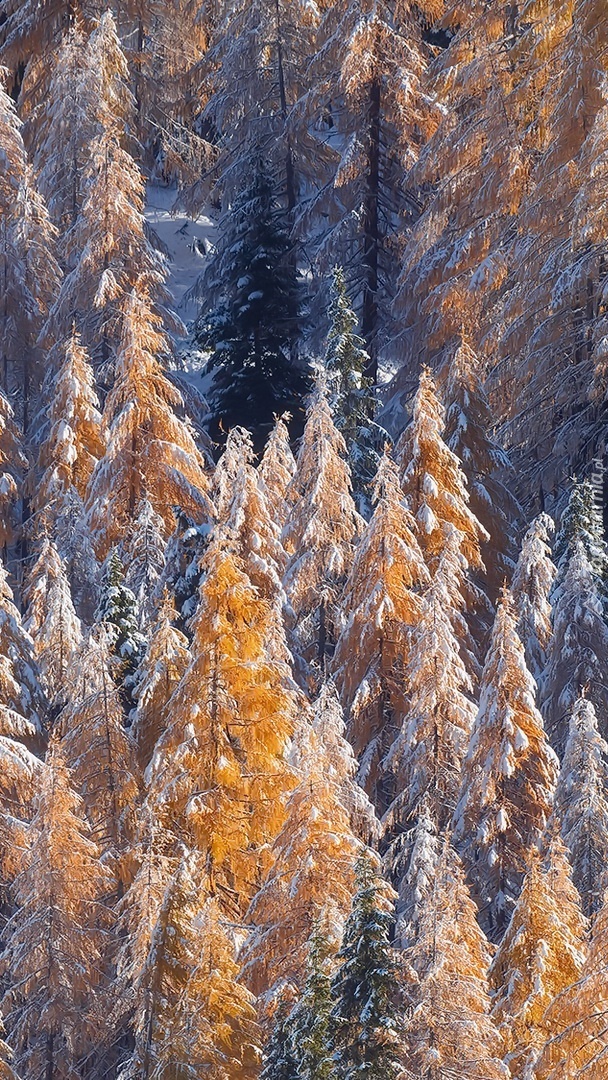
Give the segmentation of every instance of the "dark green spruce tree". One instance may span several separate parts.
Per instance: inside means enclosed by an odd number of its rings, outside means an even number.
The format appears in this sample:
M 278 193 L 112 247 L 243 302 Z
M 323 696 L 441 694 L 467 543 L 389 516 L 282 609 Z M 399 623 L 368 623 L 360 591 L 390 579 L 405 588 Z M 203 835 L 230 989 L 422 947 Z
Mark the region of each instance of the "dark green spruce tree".
M 330 303 L 328 313 L 330 327 L 326 343 L 325 366 L 328 377 L 329 400 L 335 423 L 346 441 L 353 482 L 353 491 L 357 500 L 359 511 L 369 516 L 370 486 L 375 476 L 387 434 L 376 422 L 378 402 L 371 382 L 364 373 L 370 362 L 364 340 L 357 333 L 358 319 L 348 294 L 343 268 L 336 266 L 333 272 Z
M 260 1080 L 299 1080 L 297 1060 L 294 1054 L 291 1030 L 291 1012 L 289 1002 L 280 1000 L 274 1015 L 274 1026 L 264 1051 Z
M 310 366 L 297 352 L 302 328 L 303 308 L 302 288 L 294 261 L 286 210 L 282 207 L 265 164 L 258 160 L 252 162 L 251 178 L 221 219 L 217 251 L 206 275 L 205 286 L 208 294 L 217 299 L 216 307 L 201 314 L 196 327 L 196 340 L 200 347 L 210 352 L 208 370 L 214 372 L 209 397 L 211 405 L 210 434 L 220 442 L 232 427 L 239 425 L 252 431 L 256 448 L 260 449 L 273 425 L 275 416 L 290 410 L 296 423 L 303 418 L 303 400 L 311 388 Z
M 298 1080 L 331 1080 L 333 1065 L 329 1044 L 329 1038 L 332 1004 L 332 982 L 330 969 L 332 953 L 327 936 L 320 923 L 315 923 L 309 943 L 307 978 L 299 1001 L 290 1018 L 293 1055 L 298 1064 Z
M 105 625 L 110 635 L 112 650 L 119 662 L 119 685 L 125 708 L 129 711 L 135 703 L 132 696 L 133 684 L 133 676 L 143 656 L 146 645 L 146 638 L 140 633 L 136 599 L 134 593 L 124 584 L 124 569 L 115 547 L 108 555 L 104 567 L 100 602 L 96 615 L 96 621 Z
M 346 923 L 342 945 L 338 955 L 339 966 L 332 983 L 333 1008 L 331 1013 L 329 1045 L 332 1055 L 335 1080 L 395 1080 L 403 1071 L 402 1050 L 402 1025 L 395 955 L 389 937 L 394 915 L 392 902 L 387 897 L 388 886 L 379 876 L 369 856 L 360 858 L 357 867 L 357 886 L 351 912 Z
M 603 585 L 604 591 L 608 585 L 608 554 L 604 534 L 602 515 L 596 503 L 595 493 L 591 483 L 587 478 L 580 481 L 574 478 L 567 506 L 562 515 L 554 547 L 554 560 L 558 567 L 558 577 L 555 587 L 559 585 L 577 541 L 581 542 L 593 572 Z

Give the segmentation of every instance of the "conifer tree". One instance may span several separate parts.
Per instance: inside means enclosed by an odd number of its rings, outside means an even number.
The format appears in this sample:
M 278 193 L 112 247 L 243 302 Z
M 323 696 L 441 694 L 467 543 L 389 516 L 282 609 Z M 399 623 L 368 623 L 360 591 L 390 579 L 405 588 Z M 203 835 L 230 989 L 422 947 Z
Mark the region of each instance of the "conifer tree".
M 308 940 L 327 903 L 327 880 L 332 880 L 330 907 L 332 918 L 338 925 L 346 918 L 353 892 L 356 861 L 362 850 L 362 843 L 354 834 L 351 823 L 353 813 L 352 798 L 354 758 L 343 752 L 343 761 L 336 761 L 335 748 L 327 741 L 327 733 L 303 721 L 298 727 L 294 739 L 293 762 L 298 782 L 288 799 L 283 826 L 272 847 L 270 867 L 250 906 L 247 918 L 255 929 L 241 953 L 246 982 L 267 1009 L 286 987 L 292 994 L 301 991 L 305 977 Z M 322 711 L 317 707 L 317 721 Z
M 291 486 L 292 510 L 283 534 L 285 546 L 290 556 L 284 580 L 287 597 L 293 613 L 290 618 L 295 651 L 308 666 L 314 663 L 323 671 L 326 660 L 332 654 L 340 626 L 339 596 L 351 567 L 355 544 L 362 533 L 364 522 L 357 512 L 351 494 L 351 481 L 344 440 L 335 427 L 328 404 L 325 386 L 320 379 L 309 405 L 304 433 L 297 458 L 297 468 Z
M 298 1074 L 298 1065 L 292 1039 L 292 1016 L 290 1008 L 289 996 L 285 994 L 278 1004 L 274 1014 L 272 1030 L 267 1040 L 262 1057 L 262 1067 L 260 1073 L 260 1080 L 297 1080 Z
M 553 612 L 553 636 L 542 681 L 542 709 L 551 743 L 561 756 L 567 739 L 569 715 L 579 695 L 584 692 L 596 709 L 601 733 L 608 734 L 608 684 L 605 676 L 608 653 L 608 629 L 604 617 L 603 588 L 591 565 L 582 540 L 577 538 L 572 545 L 567 562 L 560 573 L 557 586 L 552 594 Z
M 55 544 L 46 536 L 40 545 L 35 561 L 29 572 L 24 597 L 27 606 L 24 627 L 33 639 L 36 658 L 41 680 L 51 712 L 54 716 L 62 708 L 70 694 L 70 682 L 69 673 L 76 655 L 82 644 L 82 628 L 73 606 L 69 583 Z
M 516 631 L 516 618 L 510 594 L 505 590 L 498 609 L 482 678 L 479 709 L 474 725 L 468 752 L 462 767 L 461 794 L 454 818 L 454 840 L 462 851 L 480 912 L 480 920 L 491 939 L 499 939 L 504 933 L 520 889 L 529 851 L 539 840 L 549 818 L 559 762 L 547 742 L 541 716 L 534 703 L 535 685 L 526 667 L 523 647 Z
M 565 573 L 569 559 L 578 541 L 582 544 L 594 574 L 602 581 L 608 576 L 608 557 L 601 515 L 597 507 L 595 494 L 591 481 L 584 479 L 578 482 L 575 477 L 570 491 L 568 504 L 560 518 L 560 525 L 555 542 L 555 558 L 560 574 L 560 580 Z
M 428 799 L 423 798 L 420 803 L 415 824 L 408 830 L 397 835 L 385 853 L 384 860 L 387 876 L 394 881 L 397 891 L 395 939 L 401 949 L 406 949 L 413 945 L 418 936 L 421 921 L 427 905 L 431 903 L 436 873 L 441 854 L 441 845 L 434 816 Z
M 296 699 L 289 687 L 289 674 L 284 663 L 268 654 L 266 649 L 272 612 L 268 604 L 260 599 L 234 556 L 219 543 L 212 543 L 205 557 L 199 605 L 193 626 L 192 660 L 171 699 L 167 714 L 167 726 L 157 745 L 149 780 L 149 795 L 161 820 L 179 837 L 186 837 L 204 856 L 208 870 L 210 890 L 230 912 L 243 914 L 263 868 L 262 850 L 279 831 L 284 819 L 283 799 L 293 782 L 284 756 L 296 711 Z
M 99 850 L 91 840 L 78 797 L 70 785 L 70 775 L 58 746 L 53 744 L 42 775 L 29 842 L 23 856 L 23 865 L 15 885 L 18 906 L 5 928 L 2 964 L 9 977 L 3 1003 L 9 1040 L 15 1051 L 15 1068 L 21 1076 L 47 1076 L 59 1080 L 75 1075 L 82 1060 L 95 1048 L 102 1026 L 100 994 L 101 967 L 107 918 L 102 902 L 110 887 L 107 873 L 99 861 Z
M 481 551 L 486 571 L 484 579 L 492 601 L 496 601 L 503 583 L 511 580 L 515 566 L 517 533 L 523 512 L 508 485 L 514 481 L 514 469 L 506 453 L 492 437 L 493 418 L 483 384 L 479 361 L 467 341 L 463 339 L 450 364 L 445 391 L 446 405 L 445 441 L 460 462 L 467 480 L 470 510 L 483 527 L 489 539 L 482 544 Z
M 0 547 L 4 562 L 6 562 L 8 547 L 15 539 L 19 525 L 18 502 L 24 471 L 28 463 L 20 433 L 15 421 L 11 404 L 0 390 Z
M 296 1075 L 303 1080 L 329 1080 L 332 1073 L 333 1063 L 329 1053 L 329 1038 L 332 1005 L 331 988 L 331 963 L 335 952 L 321 917 L 314 926 L 308 943 L 307 976 L 300 997 L 290 1016 L 290 1044 L 297 1071 Z
M 356 334 L 358 319 L 351 305 L 346 286 L 344 271 L 341 267 L 335 267 L 333 273 L 331 299 L 328 314 L 330 326 L 327 338 L 324 366 L 327 373 L 331 407 L 336 425 L 344 437 L 348 452 L 354 489 L 362 514 L 369 503 L 369 489 L 377 470 L 382 433 L 375 421 L 377 402 L 366 374 L 370 361 L 363 339 Z
M 111 644 L 106 633 L 101 630 L 91 634 L 74 671 L 73 692 L 58 721 L 62 753 L 70 767 L 74 783 L 81 793 L 93 836 L 121 891 L 129 879 L 128 854 L 133 835 L 135 802 L 138 792 L 132 740 L 124 727 L 124 714 L 118 690 L 112 676 Z
M 555 527 L 552 520 L 547 514 L 541 514 L 533 522 L 524 537 L 512 582 L 512 594 L 518 617 L 518 632 L 526 651 L 526 662 L 533 677 L 538 683 L 544 670 L 552 637 L 551 608 L 550 595 L 557 571 L 551 557 L 550 541 Z
M 601 905 L 606 884 L 605 871 L 608 846 L 608 746 L 599 733 L 593 703 L 581 697 L 571 712 L 569 733 L 555 794 L 555 815 L 561 827 L 561 835 L 568 849 L 573 869 L 573 880 L 579 892 L 585 916 L 593 916 Z
M 220 222 L 220 241 L 217 254 L 207 273 L 215 276 L 209 287 L 218 298 L 216 308 L 199 316 L 196 335 L 198 343 L 212 353 L 207 367 L 214 373 L 210 393 L 213 438 L 219 438 L 234 426 L 251 426 L 253 417 L 256 447 L 263 445 L 276 415 L 288 410 L 296 417 L 301 416 L 301 402 L 310 388 L 310 372 L 307 362 L 297 355 L 297 343 L 301 332 L 302 306 L 301 289 L 293 261 L 285 211 L 280 206 L 266 165 L 258 159 L 249 165 L 249 179 Z
M 491 1019 L 487 971 L 490 956 L 487 942 L 477 923 L 475 908 L 466 885 L 462 866 L 446 835 L 426 905 L 422 908 L 416 939 L 405 955 L 410 985 L 405 988 L 407 1011 L 405 1037 L 407 1044 L 406 1075 L 436 1077 L 453 1075 L 473 1080 L 508 1080 L 508 1071 L 501 1060 L 502 1048 L 500 1037 Z
M 287 424 L 291 418 L 290 414 L 286 413 L 277 418 L 266 443 L 258 469 L 258 473 L 272 521 L 282 530 L 289 516 L 290 505 L 288 492 L 296 469 L 296 463 L 291 449 Z
M 180 508 L 175 506 L 176 525 L 167 542 L 163 583 L 172 593 L 177 611 L 179 628 L 191 638 L 190 627 L 198 602 L 202 560 L 208 546 L 212 532 L 212 523 L 206 519 L 202 522 L 197 522 Z
M 583 1077 L 587 1080 L 602 1080 L 608 1057 L 608 1035 L 605 1021 L 608 999 L 605 975 L 606 963 L 606 937 L 608 930 L 606 901 L 604 901 L 595 922 L 588 953 L 579 978 L 559 994 L 549 1006 L 544 1019 L 548 1039 L 536 1065 L 535 1080 L 569 1080 L 573 1077 Z
M 6 570 L 0 565 L 0 715 L 9 735 L 14 732 L 25 733 L 33 737 L 40 736 L 43 724 L 43 698 L 36 661 L 33 641 L 23 624 L 10 587 Z
M 396 794 L 386 817 L 393 828 L 401 824 L 409 825 L 414 819 L 421 799 L 426 798 L 438 827 L 443 828 L 450 822 L 459 794 L 461 764 L 466 753 L 475 717 L 475 708 L 472 698 L 473 686 L 459 651 L 459 643 L 453 628 L 460 613 L 453 613 L 450 584 L 458 570 L 461 535 L 452 526 L 452 536 L 448 538 L 432 581 L 423 598 L 419 618 L 411 636 L 409 664 L 406 669 L 407 705 L 401 728 L 387 755 L 385 765 L 394 771 Z
M 244 986 L 237 981 L 238 967 L 230 928 L 224 921 L 217 901 L 200 888 L 204 870 L 193 853 L 185 852 L 166 890 L 150 940 L 149 951 L 141 969 L 135 973 L 135 1049 L 120 1073 L 122 1078 L 193 1074 L 201 1068 L 214 1080 L 224 1080 L 231 1076 L 254 1077 L 259 1054 L 253 999 Z
M 88 482 L 97 461 L 104 453 L 98 400 L 92 370 L 85 350 L 74 327 L 72 332 L 62 345 L 53 350 L 51 367 L 44 386 L 47 428 L 40 444 L 38 459 L 38 478 L 32 496 L 33 509 L 44 518 L 56 519 L 67 512 L 66 504 L 73 489 L 80 498 L 84 498 Z
M 402 1020 L 398 1000 L 396 959 L 389 938 L 392 915 L 392 891 L 379 877 L 374 862 L 367 854 L 359 860 L 357 868 L 357 885 L 350 914 L 346 922 L 342 944 L 337 956 L 338 966 L 332 982 L 332 996 L 334 1003 L 331 1014 L 329 1047 L 336 1076 L 341 1080 L 349 1080 L 363 1073 L 374 1080 L 397 1077 L 403 1068 Z
M 534 853 L 507 931 L 492 961 L 489 976 L 494 993 L 492 1015 L 502 1035 L 507 1053 L 505 1059 L 514 1078 L 522 1080 L 533 1074 L 534 1066 L 550 1032 L 545 1023 L 546 1010 L 561 991 L 579 979 L 586 954 L 586 920 L 582 914 L 579 896 L 573 884 L 566 851 L 558 834 L 550 837 L 545 856 Z
M 129 520 L 144 495 L 164 521 L 167 530 L 176 522 L 172 507 L 178 505 L 198 519 L 212 517 L 203 459 L 196 445 L 190 423 L 176 414 L 183 404 L 181 395 L 165 374 L 160 359 L 168 352 L 168 344 L 162 331 L 159 318 L 153 313 L 145 290 L 131 292 L 126 306 L 120 353 L 117 358 L 115 383 L 105 402 L 103 419 L 107 440 L 106 453 L 96 465 L 88 487 L 87 503 L 90 525 L 99 555 L 104 558 L 112 545 L 126 536 Z
M 391 792 L 380 791 L 387 778 L 380 766 L 407 709 L 404 678 L 410 655 L 410 633 L 421 612 L 420 590 L 429 582 L 429 575 L 415 535 L 415 524 L 403 501 L 396 468 L 386 450 L 378 470 L 373 493 L 374 513 L 360 540 L 344 590 L 343 607 L 347 615 L 337 643 L 333 664 L 336 683 L 349 718 L 349 736 L 361 763 L 360 780 L 378 802 L 386 804 Z
M 114 547 L 106 560 L 99 607 L 96 613 L 96 621 L 104 627 L 110 648 L 117 659 L 116 672 L 125 695 L 125 702 L 127 706 L 131 704 L 131 699 L 134 673 L 143 656 L 146 642 L 140 631 L 136 599 L 132 591 L 126 587 L 124 580 L 124 570 L 117 551 Z

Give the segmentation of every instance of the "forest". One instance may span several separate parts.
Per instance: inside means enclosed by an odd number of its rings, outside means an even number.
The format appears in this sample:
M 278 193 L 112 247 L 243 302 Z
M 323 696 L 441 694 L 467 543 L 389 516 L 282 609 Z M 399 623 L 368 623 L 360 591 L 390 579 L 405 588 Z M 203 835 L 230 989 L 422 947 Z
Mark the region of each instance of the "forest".
M 0 17 L 0 1080 L 605 1080 L 608 1075 L 608 265 L 608 6 L 596 0 L 2 0 Z

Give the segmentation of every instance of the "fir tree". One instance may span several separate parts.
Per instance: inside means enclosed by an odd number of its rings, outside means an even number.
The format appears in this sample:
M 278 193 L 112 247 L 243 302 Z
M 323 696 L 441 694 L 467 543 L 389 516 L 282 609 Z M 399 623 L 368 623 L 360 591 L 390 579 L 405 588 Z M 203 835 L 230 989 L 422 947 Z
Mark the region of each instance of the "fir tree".
M 547 662 L 542 679 L 542 695 L 541 706 L 552 744 L 558 753 L 562 754 L 567 739 L 569 715 L 578 697 L 583 692 L 595 707 L 601 734 L 608 735 L 608 683 L 605 675 L 608 662 L 608 629 L 604 616 L 603 587 L 590 562 L 582 539 L 575 539 L 570 547 L 567 563 L 563 563 L 556 587 L 552 595 L 553 611 L 553 634 Z
M 293 1056 L 297 1064 L 297 1080 L 330 1080 L 334 1065 L 329 1052 L 329 1039 L 332 1004 L 332 993 L 331 964 L 335 952 L 324 928 L 322 916 L 313 928 L 308 945 L 307 974 L 300 998 L 290 1017 L 290 1042 Z
M 538 843 L 550 815 L 559 762 L 547 742 L 541 716 L 535 705 L 535 685 L 526 667 L 523 647 L 516 631 L 516 618 L 510 594 L 505 590 L 497 614 L 482 678 L 479 709 L 474 725 L 468 752 L 462 766 L 460 799 L 454 816 L 454 838 L 463 853 L 480 911 L 480 921 L 492 939 L 499 939 L 505 930 L 521 887 L 530 848 Z
M 147 498 L 143 498 L 136 509 L 131 530 L 124 547 L 124 558 L 126 566 L 125 585 L 135 595 L 137 615 L 141 631 L 145 634 L 148 625 L 153 617 L 160 584 L 164 573 L 166 547 L 164 522 Z
M 108 641 L 119 664 L 120 682 L 124 688 L 126 705 L 131 704 L 133 680 L 134 673 L 144 653 L 146 641 L 139 629 L 138 609 L 135 595 L 125 584 L 123 567 L 116 548 L 113 548 L 106 561 L 99 608 L 96 613 L 96 621 L 104 626 L 108 636 Z
M 596 503 L 596 497 L 591 481 L 584 479 L 578 482 L 575 477 L 570 491 L 568 504 L 561 517 L 560 525 L 555 542 L 555 560 L 562 580 L 569 561 L 578 541 L 582 544 L 593 573 L 603 582 L 608 574 L 608 557 L 601 514 Z
M 398 833 L 383 857 L 387 875 L 395 884 L 397 891 L 395 940 L 403 950 L 411 947 L 417 939 L 421 920 L 427 907 L 431 902 L 436 874 L 441 854 L 441 846 L 435 819 L 428 799 L 423 798 L 419 804 L 416 823 L 408 830 Z
M 278 1003 L 274 1013 L 272 1030 L 264 1049 L 260 1074 L 260 1080 L 298 1080 L 298 1062 L 294 1049 L 292 1035 L 292 1018 L 288 994 Z
M 579 979 L 586 954 L 587 925 L 581 910 L 580 899 L 572 881 L 566 850 L 558 835 L 549 838 L 547 849 L 542 858 L 537 852 L 532 854 L 531 863 L 507 931 L 492 961 L 489 976 L 494 993 L 492 1015 L 504 1039 L 507 1063 L 514 1079 L 524 1080 L 533 1074 L 534 1065 L 550 1031 L 545 1025 L 546 1009 L 561 992 Z
M 357 885 L 350 914 L 346 922 L 342 944 L 337 956 L 338 967 L 332 982 L 332 996 L 334 1003 L 331 1014 L 329 1047 L 332 1055 L 334 1071 L 339 1080 L 347 1080 L 364 1075 L 372 1080 L 388 1080 L 399 1075 L 403 1068 L 403 1027 L 398 999 L 398 984 L 396 963 L 389 936 L 393 914 L 390 890 L 378 876 L 376 868 L 369 856 L 363 856 L 357 866 Z
M 216 280 L 217 307 L 199 318 L 196 335 L 199 344 L 212 353 L 207 366 L 214 374 L 210 395 L 212 406 L 212 433 L 217 439 L 236 425 L 248 427 L 254 422 L 256 446 L 263 443 L 272 426 L 274 416 L 288 409 L 296 418 L 301 415 L 302 401 L 311 386 L 308 365 L 297 356 L 297 343 L 301 332 L 302 308 L 301 290 L 291 256 L 291 247 L 285 214 L 278 203 L 269 174 L 261 160 L 250 166 L 251 178 L 235 199 L 220 224 L 220 242 L 213 266 Z
M 175 527 L 167 543 L 165 561 L 165 571 L 162 581 L 173 595 L 178 617 L 179 628 L 191 638 L 191 623 L 197 607 L 203 557 L 207 549 L 212 532 L 212 525 L 210 521 L 197 522 L 180 508 L 175 506 L 174 511 L 176 522 Z
M 94 1050 L 103 1026 L 100 995 L 101 968 L 107 919 L 101 900 L 110 890 L 109 878 L 99 860 L 99 850 L 91 839 L 83 816 L 80 799 L 70 785 L 70 775 L 58 746 L 53 743 L 42 777 L 28 844 L 16 884 L 17 908 L 4 930 L 3 968 L 10 976 L 3 1003 L 9 1039 L 15 1050 L 15 1067 L 22 1076 L 46 1076 L 66 1080 L 74 1075 L 85 1056 Z
M 6 570 L 0 565 L 0 714 L 6 733 L 27 733 L 33 737 L 40 736 L 43 725 L 43 694 L 40 684 L 33 641 L 23 624 L 10 587 Z
M 328 314 L 330 326 L 327 338 L 324 366 L 327 373 L 330 404 L 336 425 L 344 437 L 348 452 L 354 490 L 361 512 L 365 513 L 369 503 L 369 489 L 377 470 L 383 433 L 375 421 L 377 401 L 366 373 L 371 361 L 363 340 L 356 333 L 358 319 L 351 305 L 346 286 L 344 271 L 341 267 L 335 267 L 333 272 L 331 298 Z
M 606 884 L 605 870 L 608 850 L 608 746 L 599 733 L 593 703 L 581 697 L 572 709 L 568 739 L 555 793 L 555 815 L 561 827 L 562 837 L 568 849 L 573 869 L 573 879 L 580 895 L 584 913 L 591 917 L 600 909 Z
M 557 570 L 552 560 L 549 542 L 554 530 L 554 523 L 548 515 L 540 514 L 525 534 L 512 582 L 512 595 L 518 615 L 518 632 L 526 651 L 526 662 L 533 677 L 537 682 L 541 679 L 546 663 L 553 632 L 551 619 L 552 611 L 550 597 Z

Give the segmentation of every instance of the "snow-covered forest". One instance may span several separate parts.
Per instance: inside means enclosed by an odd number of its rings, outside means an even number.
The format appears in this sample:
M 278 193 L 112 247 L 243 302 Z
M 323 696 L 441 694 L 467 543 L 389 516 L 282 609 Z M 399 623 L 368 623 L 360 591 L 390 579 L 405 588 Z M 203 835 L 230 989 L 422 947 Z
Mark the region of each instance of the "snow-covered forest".
M 608 1075 L 608 553 L 604 523 L 608 372 L 608 9 L 602 0 L 5 0 L 0 18 L 0 1080 L 605 1080 Z

